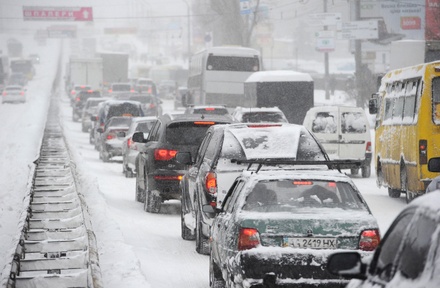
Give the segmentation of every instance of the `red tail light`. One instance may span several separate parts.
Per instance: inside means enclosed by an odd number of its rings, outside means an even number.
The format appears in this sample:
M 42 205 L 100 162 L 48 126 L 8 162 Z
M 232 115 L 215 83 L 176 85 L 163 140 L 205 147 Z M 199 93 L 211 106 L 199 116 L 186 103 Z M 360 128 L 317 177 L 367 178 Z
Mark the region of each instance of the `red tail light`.
M 239 234 L 238 245 L 238 249 L 239 251 L 246 250 L 258 247 L 260 244 L 260 239 L 258 230 L 253 228 L 241 228 Z
M 170 160 L 175 157 L 178 151 L 176 150 L 160 149 L 156 149 L 154 152 L 154 154 L 155 160 L 166 161 Z
M 208 107 L 204 109 L 206 110 L 204 111 L 214 111 L 215 109 L 216 108 Z
M 109 89 L 108 92 L 111 93 L 112 93 L 112 89 Z
M 7 92 L 5 90 L 2 94 L 3 96 L 7 96 Z
M 25 94 L 24 91 L 21 91 L 20 94 L 22 96 L 26 95 Z
M 380 242 L 380 237 L 379 232 L 376 228 L 372 230 L 365 230 L 361 233 L 360 238 L 359 245 L 359 249 L 365 251 L 372 251 L 376 249 Z
M 216 122 L 208 121 L 195 121 L 194 124 L 197 125 L 214 125 L 215 123 Z
M 205 186 L 209 194 L 215 195 L 217 192 L 217 186 L 216 173 L 212 172 L 208 172 L 205 177 Z
M 130 92 L 133 93 L 136 91 L 133 89 L 131 89 Z
M 371 153 L 372 151 L 372 147 L 371 142 L 367 142 L 366 147 L 366 153 Z
M 117 138 L 116 137 L 116 135 L 112 133 L 108 133 L 110 134 L 107 134 L 106 139 L 109 140 Z
M 72 90 L 71 93 L 71 95 L 75 95 L 76 94 L 75 90 Z
M 93 93 L 93 90 L 87 90 L 87 93 Z
M 80 98 L 78 97 L 74 100 L 77 102 L 81 101 L 80 100 Z
M 133 143 L 132 138 L 128 138 L 127 142 L 127 146 L 128 148 L 132 148 Z M 134 146 L 133 148 L 135 148 Z
M 419 140 L 419 163 L 422 164 L 427 164 L 427 140 Z
M 153 88 L 149 87 L 147 92 L 150 94 L 152 93 L 152 89 Z
M 151 109 L 155 108 L 156 105 L 154 103 L 150 103 L 149 108 Z

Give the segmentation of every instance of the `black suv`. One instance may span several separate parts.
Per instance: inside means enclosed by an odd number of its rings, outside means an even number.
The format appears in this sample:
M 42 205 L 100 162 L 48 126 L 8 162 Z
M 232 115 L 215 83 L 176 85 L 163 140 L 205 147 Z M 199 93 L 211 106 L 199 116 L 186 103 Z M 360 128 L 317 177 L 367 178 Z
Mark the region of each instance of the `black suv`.
M 148 212 L 158 213 L 162 202 L 166 200 L 176 199 L 180 200 L 181 194 L 179 183 L 188 167 L 184 164 L 178 163 L 175 158 L 176 152 L 189 152 L 194 155 L 203 139 L 208 128 L 213 125 L 231 123 L 231 118 L 220 115 L 186 115 L 182 114 L 173 116 L 168 114 L 163 114 L 155 123 L 150 131 L 147 139 L 144 139 L 144 134 L 141 132 L 134 133 L 132 138 L 134 142 L 146 143 L 145 145 L 139 148 L 139 154 L 137 157 L 135 166 L 136 174 L 136 200 L 140 202 L 144 202 L 144 210 Z

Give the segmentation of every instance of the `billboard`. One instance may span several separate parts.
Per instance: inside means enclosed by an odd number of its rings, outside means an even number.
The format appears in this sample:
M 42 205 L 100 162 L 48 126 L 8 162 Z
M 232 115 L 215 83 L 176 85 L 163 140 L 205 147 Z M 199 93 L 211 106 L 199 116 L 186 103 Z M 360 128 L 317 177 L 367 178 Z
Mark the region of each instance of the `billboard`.
M 45 6 L 23 6 L 23 19 L 26 21 L 93 21 L 93 12 L 92 7 L 59 7 L 53 6 L 49 7 Z
M 435 40 L 440 41 L 440 0 L 426 0 L 426 20 L 425 39 L 428 40 Z

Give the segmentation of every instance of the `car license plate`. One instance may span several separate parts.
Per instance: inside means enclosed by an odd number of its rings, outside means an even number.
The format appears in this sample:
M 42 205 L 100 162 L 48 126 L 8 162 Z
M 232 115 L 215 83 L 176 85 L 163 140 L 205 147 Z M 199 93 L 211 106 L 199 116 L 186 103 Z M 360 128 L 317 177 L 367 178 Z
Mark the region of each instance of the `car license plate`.
M 303 248 L 324 249 L 336 249 L 336 238 L 324 238 L 304 237 L 286 237 L 283 242 L 287 244 L 286 246 L 297 248 Z

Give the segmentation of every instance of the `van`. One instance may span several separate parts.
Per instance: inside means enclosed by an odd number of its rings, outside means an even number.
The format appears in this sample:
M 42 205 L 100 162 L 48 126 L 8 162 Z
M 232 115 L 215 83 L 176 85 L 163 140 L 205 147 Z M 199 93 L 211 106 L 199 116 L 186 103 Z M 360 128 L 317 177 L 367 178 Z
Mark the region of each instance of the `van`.
M 308 109 L 304 120 L 303 125 L 313 133 L 323 146 L 332 161 L 334 159 L 354 160 L 349 164 L 343 165 L 341 169 L 350 169 L 352 175 L 357 175 L 361 168 L 362 177 L 366 178 L 370 177 L 371 171 L 370 165 L 371 161 L 372 153 L 371 139 L 369 123 L 364 110 L 358 107 L 336 106 L 319 106 Z

